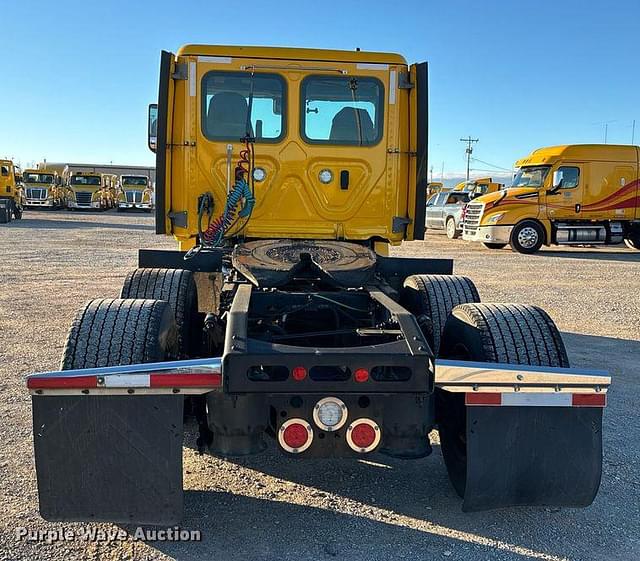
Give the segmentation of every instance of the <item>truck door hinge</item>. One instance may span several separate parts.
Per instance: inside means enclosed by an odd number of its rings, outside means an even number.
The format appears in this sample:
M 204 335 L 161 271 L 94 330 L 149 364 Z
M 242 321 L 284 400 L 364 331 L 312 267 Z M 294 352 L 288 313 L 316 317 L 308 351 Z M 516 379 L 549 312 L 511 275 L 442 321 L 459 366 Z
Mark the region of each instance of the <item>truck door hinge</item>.
M 404 232 L 407 226 L 412 223 L 411 219 L 404 217 L 394 216 L 392 220 L 392 233 L 400 233 Z
M 414 151 L 403 151 L 398 148 L 390 148 L 386 150 L 388 154 L 406 154 L 410 156 L 411 157 L 415 157 L 418 153 Z
M 400 72 L 398 76 L 398 88 L 401 89 L 413 89 L 416 85 L 410 81 L 410 78 L 409 73 Z
M 188 71 L 186 63 L 177 63 L 175 66 L 175 70 L 171 77 L 172 79 L 177 80 L 188 80 Z
M 173 228 L 174 227 L 186 228 L 188 225 L 188 215 L 187 211 L 170 211 L 168 214 L 168 218 L 171 220 Z

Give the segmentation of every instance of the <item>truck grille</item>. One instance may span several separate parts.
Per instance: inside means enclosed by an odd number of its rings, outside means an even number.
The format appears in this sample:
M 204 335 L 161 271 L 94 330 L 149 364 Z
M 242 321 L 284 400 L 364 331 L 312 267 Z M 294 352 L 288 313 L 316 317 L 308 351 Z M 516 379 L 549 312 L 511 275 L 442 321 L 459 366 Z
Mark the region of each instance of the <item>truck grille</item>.
M 463 234 L 473 235 L 477 232 L 484 208 L 484 203 L 472 203 L 467 204 L 465 211 L 463 226 Z
M 78 205 L 83 205 L 90 206 L 92 198 L 92 193 L 90 192 L 85 192 L 79 191 L 75 193 L 76 201 Z
M 140 191 L 126 191 L 125 193 L 126 197 L 126 201 L 129 203 L 141 203 L 142 201 L 142 196 L 144 194 Z
M 47 197 L 47 189 L 43 188 L 26 188 L 26 197 L 29 199 L 45 200 Z

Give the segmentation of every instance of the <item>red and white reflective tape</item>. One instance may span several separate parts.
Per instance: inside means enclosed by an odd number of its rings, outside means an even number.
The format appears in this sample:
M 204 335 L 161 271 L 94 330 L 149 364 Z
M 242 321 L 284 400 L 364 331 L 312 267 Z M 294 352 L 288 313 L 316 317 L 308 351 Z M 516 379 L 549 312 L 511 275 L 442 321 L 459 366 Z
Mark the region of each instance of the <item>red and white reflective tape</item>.
M 51 372 L 32 375 L 27 378 L 27 388 L 36 394 L 69 393 L 133 393 L 140 391 L 147 393 L 204 393 L 222 388 L 222 377 L 219 358 L 196 360 L 85 369 Z
M 515 406 L 520 407 L 524 406 L 539 407 L 606 407 L 606 393 L 602 392 L 598 393 L 543 392 L 466 392 L 465 397 L 465 406 Z

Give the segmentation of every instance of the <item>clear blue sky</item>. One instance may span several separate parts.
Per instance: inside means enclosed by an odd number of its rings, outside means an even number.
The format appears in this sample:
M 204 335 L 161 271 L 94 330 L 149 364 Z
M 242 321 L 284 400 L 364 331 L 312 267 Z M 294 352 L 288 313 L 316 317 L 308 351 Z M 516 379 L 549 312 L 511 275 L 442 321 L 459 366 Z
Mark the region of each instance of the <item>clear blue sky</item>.
M 160 49 L 174 50 L 188 42 L 398 51 L 410 61 L 430 61 L 430 161 L 438 177 L 443 160 L 448 175 L 464 171 L 464 147 L 458 139 L 469 134 L 480 139 L 473 154 L 480 159 L 507 168 L 535 147 L 552 144 L 603 141 L 604 122 L 608 122 L 608 142 L 628 143 L 631 139 L 631 121 L 638 118 L 636 139 L 640 139 L 640 73 L 638 69 L 639 0 L 587 3 L 577 0 L 541 0 L 530 3 L 508 0 L 406 0 L 401 2 L 332 0 L 312 2 L 282 0 L 231 2 L 209 1 L 57 1 L 3 0 L 1 9 L 3 54 L 0 77 L 0 155 L 13 156 L 24 164 L 47 157 L 48 161 L 78 161 L 153 164 L 153 156 L 146 148 L 146 106 L 156 98 Z M 473 168 L 491 169 L 477 161 Z

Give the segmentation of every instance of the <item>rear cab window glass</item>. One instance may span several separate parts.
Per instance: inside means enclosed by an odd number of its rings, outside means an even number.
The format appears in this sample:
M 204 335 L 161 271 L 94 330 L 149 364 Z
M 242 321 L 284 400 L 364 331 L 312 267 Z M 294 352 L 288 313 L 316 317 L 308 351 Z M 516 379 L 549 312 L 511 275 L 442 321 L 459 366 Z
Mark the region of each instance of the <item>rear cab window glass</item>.
M 384 87 L 380 81 L 372 77 L 333 76 L 315 75 L 304 78 L 301 88 L 301 136 L 307 143 L 318 144 L 370 146 L 377 144 L 382 138 L 383 128 Z
M 208 140 L 240 141 L 247 133 L 258 142 L 276 142 L 283 138 L 285 131 L 285 84 L 283 79 L 275 74 L 222 72 L 212 71 L 205 74 L 202 80 L 201 111 L 202 119 L 202 132 Z M 247 117 L 251 103 L 251 116 L 247 124 Z

